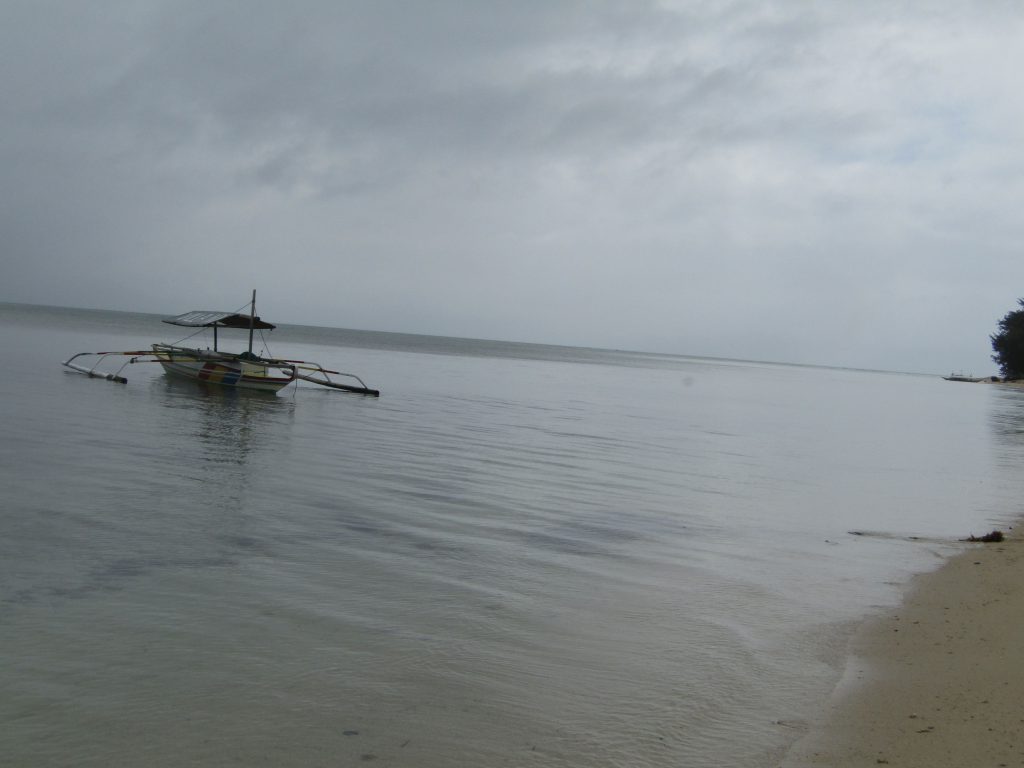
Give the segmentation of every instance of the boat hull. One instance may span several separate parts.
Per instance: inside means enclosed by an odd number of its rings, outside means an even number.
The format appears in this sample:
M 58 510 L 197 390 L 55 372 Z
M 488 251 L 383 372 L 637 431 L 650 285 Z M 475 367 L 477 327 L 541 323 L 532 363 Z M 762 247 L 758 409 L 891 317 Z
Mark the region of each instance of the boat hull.
M 153 353 L 167 374 L 215 385 L 234 388 L 270 392 L 276 392 L 295 380 L 295 368 L 287 366 L 279 366 L 263 362 L 238 359 L 236 356 L 210 350 L 193 349 L 154 344 Z

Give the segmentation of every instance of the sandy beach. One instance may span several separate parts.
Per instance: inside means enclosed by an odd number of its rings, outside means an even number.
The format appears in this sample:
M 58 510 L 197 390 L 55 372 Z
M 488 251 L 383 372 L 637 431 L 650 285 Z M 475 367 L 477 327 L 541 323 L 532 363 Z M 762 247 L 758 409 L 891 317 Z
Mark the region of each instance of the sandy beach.
M 919 576 L 911 586 L 902 605 L 865 624 L 854 639 L 846 672 L 820 719 L 782 762 L 783 768 L 806 768 L 812 766 L 896 766 L 908 768 L 1024 766 L 1024 541 L 1010 536 L 1002 543 L 974 544 L 937 571 Z

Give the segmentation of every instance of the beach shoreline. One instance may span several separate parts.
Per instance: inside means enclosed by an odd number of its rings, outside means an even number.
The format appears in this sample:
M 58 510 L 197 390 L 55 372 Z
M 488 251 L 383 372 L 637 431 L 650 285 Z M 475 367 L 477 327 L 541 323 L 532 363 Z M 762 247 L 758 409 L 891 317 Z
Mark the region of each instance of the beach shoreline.
M 865 622 L 852 639 L 845 674 L 818 718 L 780 763 L 782 768 L 841 767 L 888 765 L 901 767 L 1024 766 L 1024 586 L 1024 540 L 1010 536 L 1000 543 L 972 544 L 935 571 L 919 575 L 910 584 L 902 603 Z

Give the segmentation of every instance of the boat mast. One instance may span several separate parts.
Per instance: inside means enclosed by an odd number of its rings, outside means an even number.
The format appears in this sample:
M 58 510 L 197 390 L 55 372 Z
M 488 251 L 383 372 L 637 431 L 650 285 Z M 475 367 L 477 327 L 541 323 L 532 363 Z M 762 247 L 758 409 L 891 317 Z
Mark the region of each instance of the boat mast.
M 249 340 L 248 351 L 250 355 L 252 354 L 253 340 L 253 334 L 255 319 L 255 301 L 256 291 L 254 288 L 252 293 L 250 317 Z

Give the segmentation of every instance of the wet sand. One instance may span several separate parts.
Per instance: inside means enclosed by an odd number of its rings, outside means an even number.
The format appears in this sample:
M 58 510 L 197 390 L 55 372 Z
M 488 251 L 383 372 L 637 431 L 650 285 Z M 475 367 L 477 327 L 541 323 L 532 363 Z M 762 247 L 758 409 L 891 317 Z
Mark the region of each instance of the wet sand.
M 785 768 L 806 768 L 812 766 L 891 766 L 905 768 L 1024 766 L 1024 540 L 1010 536 L 1003 543 L 975 544 L 937 571 L 916 578 L 901 607 L 887 611 L 861 628 L 854 641 L 845 677 L 809 734 L 798 743 L 782 763 Z

